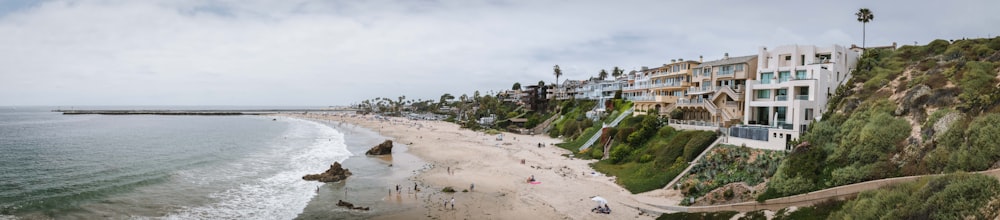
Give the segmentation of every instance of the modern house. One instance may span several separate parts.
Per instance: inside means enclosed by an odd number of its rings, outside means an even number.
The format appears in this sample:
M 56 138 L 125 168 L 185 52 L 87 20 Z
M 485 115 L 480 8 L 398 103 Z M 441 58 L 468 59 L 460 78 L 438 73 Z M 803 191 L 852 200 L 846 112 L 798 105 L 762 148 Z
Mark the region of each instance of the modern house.
M 625 86 L 622 89 L 623 96 L 627 99 L 633 101 L 635 108 L 634 115 L 640 115 L 645 114 L 651 109 L 660 115 L 666 115 L 675 108 L 678 100 L 685 97 L 688 88 L 691 84 L 691 78 L 692 70 L 697 68 L 700 62 L 696 61 L 686 61 L 682 59 L 674 59 L 669 63 L 657 68 L 649 68 L 643 67 L 641 72 L 630 74 Z
M 770 49 L 761 46 L 758 53 L 756 80 L 747 80 L 743 121 L 746 125 L 730 127 L 728 143 L 766 149 L 781 150 L 790 150 L 788 143 L 799 138 L 800 134 L 806 131 L 812 121 L 819 120 L 826 109 L 827 101 L 839 86 L 847 82 L 860 57 L 857 52 L 838 45 L 825 46 L 788 45 Z
M 743 120 L 744 106 L 744 93 L 747 81 L 756 79 L 757 67 L 757 55 L 730 57 L 727 52 L 722 59 L 705 62 L 693 69 L 690 87 L 687 88 L 686 97 L 678 100 L 677 106 L 683 113 L 682 120 L 672 120 L 670 124 L 684 124 L 713 127 L 726 127 L 733 124 L 738 124 Z

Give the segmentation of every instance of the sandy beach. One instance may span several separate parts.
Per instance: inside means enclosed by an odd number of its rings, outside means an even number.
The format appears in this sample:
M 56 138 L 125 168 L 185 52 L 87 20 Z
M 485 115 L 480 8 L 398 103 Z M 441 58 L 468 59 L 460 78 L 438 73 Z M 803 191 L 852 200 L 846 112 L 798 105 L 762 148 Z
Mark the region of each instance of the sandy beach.
M 457 124 L 440 121 L 419 121 L 402 118 L 390 118 L 344 114 L 325 115 L 309 114 L 294 117 L 344 122 L 364 127 L 380 133 L 396 142 L 408 145 L 408 152 L 428 163 L 415 170 L 409 179 L 418 183 L 421 190 L 414 195 L 405 197 L 411 200 L 413 207 L 404 211 L 376 217 L 376 219 L 625 219 L 650 219 L 658 216 L 640 212 L 636 207 L 648 208 L 642 202 L 656 202 L 660 204 L 676 204 L 678 198 L 675 192 L 660 190 L 634 195 L 613 182 L 613 178 L 595 172 L 587 165 L 595 161 L 575 159 L 564 156 L 570 151 L 551 145 L 562 141 L 539 135 L 534 136 L 504 133 L 502 141 L 495 136 L 460 128 Z M 612 214 L 600 214 L 589 211 L 598 204 L 590 199 L 596 195 L 608 199 Z M 453 187 L 458 193 L 447 193 L 440 191 L 447 186 Z M 526 180 L 533 175 L 539 184 L 529 184 Z M 443 205 L 453 197 L 455 201 L 454 207 Z M 474 184 L 475 189 L 469 192 L 462 192 Z

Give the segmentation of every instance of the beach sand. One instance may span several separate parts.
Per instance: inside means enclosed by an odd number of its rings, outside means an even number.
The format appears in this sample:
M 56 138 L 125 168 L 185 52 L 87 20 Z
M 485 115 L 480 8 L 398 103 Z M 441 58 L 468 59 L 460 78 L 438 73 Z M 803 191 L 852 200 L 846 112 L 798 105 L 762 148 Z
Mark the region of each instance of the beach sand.
M 490 135 L 461 128 L 456 124 L 440 121 L 416 121 L 403 118 L 390 118 L 344 114 L 324 115 L 316 114 L 290 116 L 330 121 L 335 121 L 357 125 L 376 131 L 398 143 L 408 145 L 408 153 L 415 155 L 427 163 L 418 169 L 404 171 L 413 174 L 409 179 L 418 183 L 421 191 L 405 198 L 410 200 L 411 208 L 374 217 L 374 219 L 625 219 L 650 219 L 658 216 L 643 213 L 635 207 L 650 208 L 642 202 L 654 202 L 658 204 L 677 204 L 678 197 L 675 191 L 660 190 L 634 195 L 614 183 L 614 179 L 595 172 L 587 165 L 596 161 L 569 158 L 565 156 L 570 151 L 551 145 L 562 141 L 540 135 L 535 136 L 505 133 L 502 140 L 497 140 L 497 135 Z M 612 210 L 610 215 L 590 212 L 598 203 L 590 200 L 594 196 L 600 196 L 607 199 Z M 447 193 L 440 191 L 448 185 L 459 192 Z M 540 184 L 530 184 L 525 181 L 533 175 Z M 454 207 L 443 205 L 453 197 L 455 201 Z M 470 192 L 460 192 L 469 188 L 474 183 L 476 188 Z M 412 184 L 402 186 L 412 189 Z M 537 147 L 540 142 L 545 147 Z

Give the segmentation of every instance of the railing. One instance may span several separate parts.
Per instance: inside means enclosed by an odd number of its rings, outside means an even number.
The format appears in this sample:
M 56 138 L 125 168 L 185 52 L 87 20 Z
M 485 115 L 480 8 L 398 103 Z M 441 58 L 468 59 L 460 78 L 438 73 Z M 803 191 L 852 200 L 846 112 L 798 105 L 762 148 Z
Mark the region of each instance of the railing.
M 603 130 L 603 127 L 595 133 L 592 137 L 579 148 L 579 151 L 582 151 L 588 148 L 594 144 L 602 135 L 604 128 Z M 618 125 L 626 116 L 630 116 L 636 107 L 633 105 L 632 107 L 627 110 L 623 112 L 614 120 L 609 124 L 607 125 L 610 127 L 614 127 Z
M 694 120 L 686 120 L 670 119 L 668 124 L 685 125 L 695 126 L 712 127 L 721 127 L 724 125 L 721 123 L 717 123 L 704 121 Z
M 787 95 L 777 95 L 776 97 L 775 95 L 775 100 L 778 101 L 787 101 L 788 99 Z
M 796 95 L 795 99 L 798 100 L 809 100 L 809 95 Z
M 768 141 L 769 133 L 767 127 L 753 126 L 735 126 L 729 128 L 729 133 L 730 137 L 735 137 L 763 141 Z

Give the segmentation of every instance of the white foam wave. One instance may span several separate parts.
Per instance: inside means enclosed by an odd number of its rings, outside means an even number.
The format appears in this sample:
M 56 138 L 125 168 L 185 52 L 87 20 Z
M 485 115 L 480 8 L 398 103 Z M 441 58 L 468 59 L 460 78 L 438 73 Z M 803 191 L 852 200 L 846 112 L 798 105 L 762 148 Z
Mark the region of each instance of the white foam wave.
M 347 149 L 344 140 L 344 135 L 331 127 L 312 121 L 288 118 L 284 118 L 285 121 L 291 121 L 292 125 L 285 135 L 287 141 L 272 152 L 266 152 L 276 157 L 288 156 L 282 160 L 278 160 L 284 167 L 283 171 L 238 185 L 238 187 L 209 195 L 218 202 L 202 206 L 185 208 L 176 213 L 168 215 L 165 219 L 292 219 L 301 213 L 311 198 L 315 196 L 315 189 L 322 183 L 310 181 L 302 181 L 301 176 L 310 173 L 322 172 L 334 161 L 341 162 L 352 155 Z M 295 140 L 310 139 L 314 140 L 307 147 L 295 146 Z

